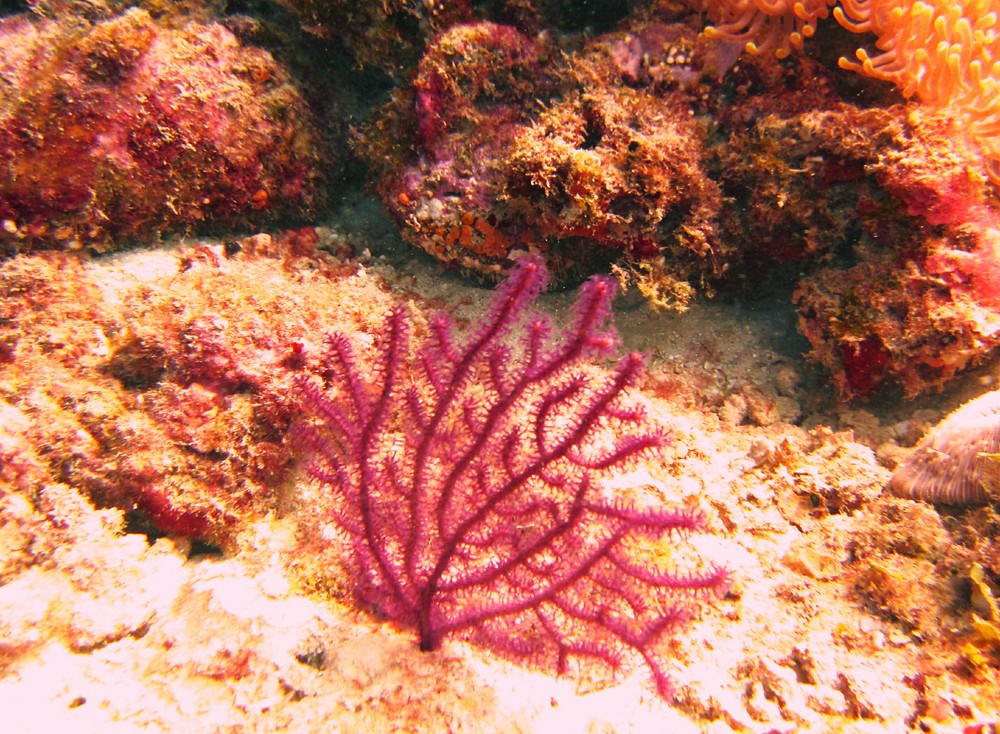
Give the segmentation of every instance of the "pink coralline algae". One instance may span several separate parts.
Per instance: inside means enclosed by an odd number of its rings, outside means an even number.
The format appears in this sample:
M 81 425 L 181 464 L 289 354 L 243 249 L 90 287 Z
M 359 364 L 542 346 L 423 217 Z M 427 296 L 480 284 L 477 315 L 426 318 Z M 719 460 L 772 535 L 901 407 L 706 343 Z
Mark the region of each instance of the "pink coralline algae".
M 729 573 L 716 565 L 680 574 L 656 558 L 656 547 L 680 532 L 706 529 L 703 512 L 689 506 L 663 507 L 652 500 L 611 496 L 601 487 L 602 477 L 629 467 L 668 439 L 627 396 L 644 367 L 640 354 L 626 354 L 608 376 L 596 376 L 587 361 L 611 355 L 617 339 L 604 328 L 615 287 L 610 279 L 595 277 L 581 289 L 570 328 L 551 342 L 549 323 L 525 311 L 547 279 L 543 261 L 535 257 L 522 260 L 499 289 L 482 324 L 463 339 L 445 314 L 432 319 L 425 342 L 411 355 L 412 318 L 403 307 L 392 310 L 374 354 L 364 355 L 345 335 L 330 336 L 322 382 L 304 378 L 299 383 L 312 421 L 301 426 L 298 441 L 316 455 L 309 471 L 334 494 L 329 519 L 345 534 L 357 595 L 381 614 L 417 631 L 422 650 L 436 650 L 445 637 L 466 638 L 504 655 L 568 672 L 588 660 L 614 672 L 635 656 L 646 662 L 662 695 L 670 692 L 662 661 L 662 643 L 689 615 L 689 599 L 715 596 L 727 589 Z M 522 330 L 516 347 L 505 339 L 519 325 Z
M 325 158 L 309 109 L 283 69 L 268 52 L 244 46 L 222 24 L 189 23 L 179 28 L 161 26 L 142 10 L 137 9 L 89 25 L 22 15 L 0 21 L 0 251 L 18 251 L 40 246 L 105 248 L 124 239 L 167 231 L 258 220 L 306 212 L 318 203 L 320 169 Z

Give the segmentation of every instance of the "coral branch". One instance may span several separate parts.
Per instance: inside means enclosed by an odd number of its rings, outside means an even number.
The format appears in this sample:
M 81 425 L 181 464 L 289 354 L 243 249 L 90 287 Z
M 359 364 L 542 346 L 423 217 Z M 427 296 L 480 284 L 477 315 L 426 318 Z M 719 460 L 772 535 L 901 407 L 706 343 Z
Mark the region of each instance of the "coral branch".
M 466 339 L 457 338 L 447 315 L 433 317 L 425 344 L 412 354 L 410 318 L 403 307 L 391 311 L 368 375 L 344 336 L 329 338 L 325 391 L 305 377 L 299 387 L 312 422 L 297 429 L 301 444 L 312 454 L 311 474 L 334 491 L 331 519 L 349 537 L 358 596 L 385 615 L 417 630 L 421 649 L 435 650 L 446 635 L 469 639 L 504 654 L 554 666 L 562 674 L 572 662 L 592 660 L 615 672 L 631 656 L 649 664 L 661 694 L 669 688 L 655 647 L 690 614 L 684 600 L 725 590 L 729 574 L 721 567 L 683 574 L 638 561 L 636 552 L 678 532 L 704 530 L 705 516 L 692 509 L 636 506 L 601 494 L 600 478 L 627 468 L 668 439 L 627 396 L 644 369 L 641 355 L 626 354 L 607 377 L 594 376 L 586 361 L 611 355 L 618 343 L 612 329 L 606 328 L 616 287 L 608 278 L 594 278 L 582 288 L 569 326 L 553 346 L 549 322 L 526 312 L 548 279 L 541 258 L 525 258 L 498 290 L 481 325 Z

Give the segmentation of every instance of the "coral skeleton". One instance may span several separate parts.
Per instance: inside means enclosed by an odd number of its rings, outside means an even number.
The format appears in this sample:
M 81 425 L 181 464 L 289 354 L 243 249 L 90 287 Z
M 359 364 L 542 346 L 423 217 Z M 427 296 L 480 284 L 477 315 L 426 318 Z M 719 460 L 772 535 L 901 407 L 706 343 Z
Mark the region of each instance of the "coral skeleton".
M 649 666 L 660 694 L 670 695 L 660 643 L 689 617 L 693 600 L 724 593 L 730 572 L 711 563 L 682 574 L 661 558 L 674 555 L 676 535 L 706 529 L 705 513 L 696 508 L 611 496 L 602 487 L 601 479 L 630 468 L 669 440 L 628 393 L 643 373 L 644 358 L 628 353 L 603 377 L 590 362 L 613 354 L 618 340 L 606 323 L 616 288 L 611 279 L 596 276 L 581 289 L 570 326 L 554 341 L 550 324 L 527 308 L 547 282 L 547 271 L 540 257 L 525 257 L 494 296 L 488 313 L 466 339 L 457 339 L 449 315 L 432 317 L 424 344 L 411 351 L 412 318 L 403 306 L 391 310 L 369 366 L 346 335 L 330 335 L 323 387 L 315 377 L 298 381 L 310 419 L 297 429 L 298 441 L 314 454 L 308 471 L 335 494 L 330 518 L 350 544 L 349 566 L 360 602 L 418 633 L 421 650 L 437 650 L 445 636 L 466 639 L 513 659 L 553 667 L 562 675 L 589 661 L 612 675 L 639 657 Z

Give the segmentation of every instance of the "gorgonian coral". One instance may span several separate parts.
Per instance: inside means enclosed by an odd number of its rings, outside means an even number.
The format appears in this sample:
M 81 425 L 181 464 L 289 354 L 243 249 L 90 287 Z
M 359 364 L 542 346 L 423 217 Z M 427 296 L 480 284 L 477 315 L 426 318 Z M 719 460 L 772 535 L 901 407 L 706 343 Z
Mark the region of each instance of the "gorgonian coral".
M 308 471 L 331 490 L 334 502 L 330 518 L 351 546 L 351 570 L 358 598 L 386 616 L 418 631 L 421 650 L 436 650 L 445 636 L 469 639 L 510 657 L 548 665 L 562 674 L 584 660 L 613 672 L 634 657 L 646 661 L 661 694 L 668 694 L 664 642 L 688 617 L 693 599 L 720 596 L 729 586 L 729 571 L 709 563 L 699 570 L 677 571 L 661 560 L 682 533 L 706 529 L 706 516 L 695 507 L 666 505 L 609 491 L 602 482 L 667 442 L 667 435 L 628 396 L 644 369 L 641 354 L 626 354 L 606 377 L 596 375 L 590 361 L 613 353 L 616 337 L 605 326 L 616 287 L 609 278 L 595 277 L 582 287 L 570 326 L 558 335 L 528 308 L 548 279 L 541 257 L 524 257 L 496 294 L 479 327 L 463 339 L 446 313 L 433 318 L 421 347 L 411 351 L 412 320 L 407 308 L 396 308 L 389 314 L 376 352 L 364 360 L 345 335 L 331 335 L 323 383 L 306 377 L 299 381 L 304 407 L 314 419 L 298 428 L 299 443 L 314 455 Z

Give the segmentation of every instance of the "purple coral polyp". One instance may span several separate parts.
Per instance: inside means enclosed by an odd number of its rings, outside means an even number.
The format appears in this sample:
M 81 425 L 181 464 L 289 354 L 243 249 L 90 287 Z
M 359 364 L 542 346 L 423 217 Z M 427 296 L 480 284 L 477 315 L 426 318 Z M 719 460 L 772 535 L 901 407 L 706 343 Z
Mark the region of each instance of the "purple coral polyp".
M 346 534 L 358 597 L 386 616 L 418 631 L 421 649 L 436 650 L 445 636 L 467 639 L 505 655 L 568 672 L 573 661 L 590 660 L 617 672 L 631 657 L 640 656 L 651 669 L 660 694 L 670 692 L 659 643 L 688 617 L 692 597 L 721 595 L 728 586 L 729 571 L 711 565 L 687 574 L 637 560 L 636 547 L 707 527 L 704 513 L 692 507 L 643 506 L 603 493 L 601 478 L 628 468 L 669 439 L 627 395 L 640 378 L 645 360 L 635 352 L 622 357 L 607 377 L 593 376 L 586 364 L 613 354 L 618 340 L 605 326 L 616 289 L 612 280 L 596 276 L 581 289 L 570 328 L 553 340 L 549 322 L 526 312 L 548 277 L 542 260 L 525 257 L 497 293 L 480 328 L 460 340 L 448 315 L 433 317 L 427 341 L 411 355 L 411 316 L 403 307 L 392 310 L 369 368 L 345 335 L 330 336 L 324 376 L 328 389 L 308 377 L 298 381 L 311 420 L 297 429 L 298 442 L 314 455 L 308 471 L 334 493 L 330 520 Z M 517 346 L 507 339 L 517 330 Z

